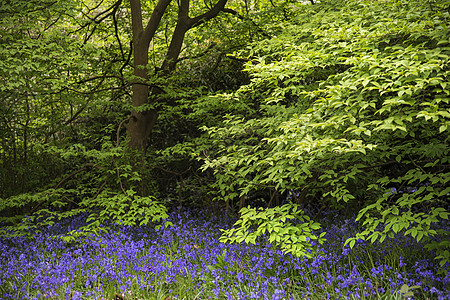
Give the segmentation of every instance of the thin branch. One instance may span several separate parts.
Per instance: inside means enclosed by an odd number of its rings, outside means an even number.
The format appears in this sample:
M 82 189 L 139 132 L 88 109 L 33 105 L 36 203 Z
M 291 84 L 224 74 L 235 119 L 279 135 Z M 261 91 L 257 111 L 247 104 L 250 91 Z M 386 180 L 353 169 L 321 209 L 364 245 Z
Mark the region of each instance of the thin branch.
M 148 44 L 149 45 L 155 34 L 159 24 L 167 8 L 171 1 L 172 0 L 159 0 L 155 8 L 154 9 L 150 18 L 143 33 L 143 41 L 148 48 Z M 142 30 L 142 21 L 141 19 L 140 31 L 139 32 L 143 31 Z M 130 0 L 130 2 L 139 2 L 139 0 Z M 139 5 L 139 12 L 140 10 L 140 3 Z M 132 32 L 136 33 L 134 30 Z
M 118 43 L 121 54 L 123 61 L 125 58 L 124 51 L 122 45 L 118 32 L 118 27 L 116 15 L 117 11 L 119 6 L 116 6 L 114 10 L 112 15 L 113 19 L 114 28 L 115 32 L 115 36 Z
M 63 91 L 63 90 L 67 90 L 86 95 L 96 93 L 107 91 L 124 89 L 130 86 L 137 85 L 142 85 L 158 89 L 163 91 L 164 90 L 160 87 L 154 84 L 150 84 L 141 82 L 135 82 L 133 83 L 129 83 L 121 86 L 115 87 L 110 87 L 102 89 L 89 91 L 82 91 L 74 89 L 75 88 L 66 87 L 62 89 L 57 92 L 47 93 L 50 94 L 57 94 Z
M 223 11 L 226 3 L 227 3 L 227 0 L 219 0 L 211 9 L 204 13 L 196 17 L 192 18 L 189 19 L 189 28 L 197 27 L 198 26 L 215 17 L 219 14 L 219 12 Z
M 56 185 L 55 189 L 61 188 L 60 187 L 61 185 L 69 179 L 79 173 L 90 168 L 96 168 L 100 170 L 102 170 L 103 169 L 99 166 L 92 163 L 86 163 L 81 169 L 77 170 L 66 176 Z M 47 201 L 47 199 L 44 199 L 34 207 L 32 209 L 30 213 L 31 214 L 33 214 L 43 203 Z
M 95 94 L 90 94 L 90 96 L 86 102 L 70 119 L 65 122 L 64 121 L 64 125 L 70 124 L 71 123 L 87 108 L 94 95 Z M 96 88 L 99 88 L 102 83 L 103 83 L 105 78 L 108 78 L 106 77 L 99 77 L 102 79 L 96 86 Z
M 39 33 L 37 37 L 37 39 L 40 39 L 43 33 L 47 31 L 48 30 L 60 20 L 61 16 L 61 15 L 59 16 L 52 22 L 48 25 L 40 32 Z
M 106 10 L 100 13 L 94 17 L 93 21 L 97 23 L 98 24 L 112 14 L 115 13 L 122 2 L 122 0 L 118 0 L 117 2 L 113 4 Z M 98 20 L 95 20 L 104 14 L 107 14 Z M 109 11 L 112 10 L 112 12 L 108 13 L 107 12 Z
M 123 185 L 120 175 L 119 168 L 115 160 L 114 159 L 114 164 L 116 168 L 116 171 L 120 186 L 121 189 L 125 196 L 126 196 L 131 199 L 132 199 L 126 192 L 123 186 Z
M 120 130 L 124 123 L 128 121 L 135 116 L 129 116 L 129 117 L 121 121 L 121 122 L 118 127 L 116 134 L 116 147 L 118 147 L 120 142 L 120 138 L 119 140 L 120 134 Z
M 91 94 L 89 98 L 86 102 L 76 113 L 63 123 L 63 125 L 67 125 L 73 122 L 87 107 L 89 103 L 92 99 L 94 95 L 95 94 Z
M 246 20 L 250 21 L 257 30 L 259 32 L 265 37 L 267 38 L 271 38 L 272 37 L 268 34 L 255 23 L 255 21 L 247 17 L 245 17 L 241 15 L 236 11 L 232 9 L 226 8 L 225 9 L 224 7 L 223 12 L 231 14 L 241 20 Z
M 92 163 L 86 163 L 83 168 L 82 168 L 78 170 L 73 172 L 65 177 L 59 182 L 55 188 L 55 189 L 59 188 L 62 184 L 75 175 L 83 171 L 88 169 L 89 168 L 96 168 L 100 170 L 102 170 L 103 169 L 99 166 Z
M 191 166 L 187 169 L 184 171 L 180 173 L 174 171 L 168 170 L 159 166 L 154 166 L 154 168 L 158 169 L 164 172 L 177 176 L 181 176 L 185 174 L 191 170 L 192 170 L 192 166 Z
M 271 195 L 269 202 L 267 205 L 267 208 L 270 208 L 271 205 L 273 200 L 277 194 L 277 192 L 275 188 L 273 191 L 273 194 L 272 191 L 269 192 Z
M 100 193 L 104 188 L 107 182 L 107 177 L 99 188 L 96 193 L 92 199 L 93 200 L 95 200 L 97 198 Z
M 420 166 L 412 159 L 410 155 L 408 155 L 408 157 L 414 166 L 415 166 L 419 169 L 424 173 L 426 173 L 424 169 Z
M 122 66 L 119 71 L 122 76 L 123 76 L 123 71 L 126 66 L 127 66 L 130 61 L 132 55 L 133 47 L 133 43 L 134 42 L 130 41 L 130 50 L 128 54 L 128 56 L 126 60 Z
M 115 78 L 119 79 L 123 82 L 126 80 L 122 77 L 117 75 L 99 75 L 97 76 L 91 77 L 87 79 L 81 80 L 76 82 L 76 84 L 81 84 L 98 79 Z
M 77 33 L 78 32 L 87 27 L 89 28 L 91 24 L 95 24 L 94 28 L 92 30 L 84 39 L 83 44 L 86 44 L 87 42 L 94 33 L 96 29 L 98 24 L 99 24 L 108 17 L 115 14 L 115 13 L 122 2 L 122 0 L 119 0 L 105 10 L 96 15 L 95 17 L 91 18 L 88 14 L 92 11 L 100 7 L 103 2 L 102 0 L 98 5 L 91 9 L 88 8 L 88 13 L 81 12 L 83 16 L 87 18 L 89 20 L 82 24 L 75 30 L 70 33 L 71 34 Z M 101 17 L 101 16 L 105 14 L 107 14 L 105 16 Z M 76 20 L 78 19 L 73 18 Z
M 193 56 L 182 57 L 182 58 L 177 59 L 176 63 L 177 63 L 184 60 L 192 59 L 196 59 L 201 57 L 205 55 L 218 44 L 214 42 L 210 45 L 209 45 L 207 49 L 201 53 Z
M 86 13 L 88 14 L 97 9 L 102 5 L 103 5 L 104 1 L 105 0 L 102 0 L 98 2 L 97 5 L 96 4 L 93 8 L 89 8 L 89 6 L 83 2 L 82 3 L 83 6 L 87 8 L 88 12 Z
M 97 24 L 96 24 L 90 33 L 84 38 L 83 45 L 87 43 L 87 42 L 91 37 L 93 35 L 97 28 Z
M 118 0 L 118 1 L 111 5 L 110 7 L 103 11 L 98 14 L 92 18 L 85 14 L 87 18 L 88 18 L 90 22 L 87 22 L 80 27 L 77 31 L 78 31 L 92 24 L 93 23 L 99 24 L 108 17 L 112 15 L 111 14 L 115 13 L 122 2 L 122 0 Z M 99 7 L 100 5 L 97 6 L 97 7 L 89 11 L 89 12 Z M 105 14 L 107 14 L 105 16 L 101 17 L 101 16 Z M 96 19 L 99 18 L 98 20 Z

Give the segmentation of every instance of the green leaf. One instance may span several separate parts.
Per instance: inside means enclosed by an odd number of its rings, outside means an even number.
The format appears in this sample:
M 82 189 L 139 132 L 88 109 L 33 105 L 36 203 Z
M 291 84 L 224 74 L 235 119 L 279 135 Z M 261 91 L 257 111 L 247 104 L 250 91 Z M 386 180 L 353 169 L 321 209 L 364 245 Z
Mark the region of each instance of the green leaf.
M 349 242 L 349 247 L 352 249 L 354 246 L 356 241 L 354 239 Z

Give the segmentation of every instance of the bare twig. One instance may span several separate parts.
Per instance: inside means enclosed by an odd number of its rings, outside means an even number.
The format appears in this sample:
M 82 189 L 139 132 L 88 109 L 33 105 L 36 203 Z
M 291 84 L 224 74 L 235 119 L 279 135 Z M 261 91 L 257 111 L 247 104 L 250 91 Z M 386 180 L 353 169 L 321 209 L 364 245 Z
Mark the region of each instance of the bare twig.
M 106 177 L 103 183 L 97 191 L 93 198 L 91 199 L 94 200 L 95 200 L 100 193 L 104 188 L 104 186 L 105 186 L 107 182 L 107 178 Z
M 118 5 L 114 8 L 112 16 L 115 32 L 115 36 L 118 43 L 121 54 L 123 61 L 125 58 L 125 57 L 122 45 L 118 32 L 118 26 L 117 22 L 116 15 L 119 5 Z
M 92 163 L 86 163 L 82 168 L 78 170 L 73 172 L 65 177 L 59 182 L 55 188 L 59 188 L 62 184 L 75 175 L 83 171 L 88 169 L 89 168 L 96 168 L 100 170 L 102 169 L 101 167 Z
M 191 166 L 187 169 L 184 171 L 180 173 L 165 169 L 159 166 L 154 166 L 154 168 L 161 170 L 167 173 L 172 174 L 176 176 L 181 176 L 185 174 L 191 170 L 192 168 Z
M 261 33 L 264 37 L 269 38 L 271 38 L 272 37 L 268 34 L 256 24 L 254 20 L 250 19 L 249 17 L 245 17 L 241 15 L 236 11 L 232 9 L 228 8 L 224 8 L 223 11 L 224 12 L 234 15 L 236 17 L 241 20 L 246 20 L 250 21 L 260 34 Z
M 408 155 L 408 157 L 414 166 L 415 166 L 419 169 L 424 173 L 426 173 L 424 169 L 420 166 L 417 164 L 416 163 L 411 157 L 411 156 Z
M 121 121 L 121 122 L 118 127 L 116 135 L 116 147 L 118 147 L 120 142 L 120 130 L 123 124 L 128 121 L 132 118 L 134 117 L 130 115 L 129 117 Z
M 93 81 L 99 79 L 115 78 L 120 79 L 123 83 L 125 80 L 122 76 L 114 75 L 98 75 L 85 79 L 81 80 L 76 82 L 76 84 L 81 84 L 86 83 L 90 81 Z
M 59 182 L 55 188 L 56 189 L 60 188 L 60 186 L 70 178 L 79 173 L 90 168 L 96 168 L 101 170 L 102 168 L 92 163 L 86 163 L 81 169 L 77 170 L 66 176 Z M 34 207 L 32 209 L 30 213 L 31 214 L 33 214 L 43 203 L 47 201 L 46 199 L 45 199 L 40 202 Z
M 122 0 L 118 0 L 118 1 L 111 5 L 110 7 L 103 11 L 99 13 L 95 16 L 92 18 L 86 15 L 86 16 L 89 20 L 89 22 L 87 22 L 79 27 L 78 29 L 74 31 L 74 33 L 81 30 L 82 29 L 91 25 L 92 23 L 99 24 L 108 17 L 115 13 L 122 2 Z M 98 8 L 99 4 L 98 6 L 95 8 Z M 91 9 L 89 12 L 92 11 Z
M 127 66 L 130 61 L 133 49 L 133 43 L 131 39 L 130 44 L 130 50 L 128 54 L 128 56 L 126 60 L 122 66 L 119 71 L 122 76 L 123 76 L 123 71 L 126 66 Z
M 131 199 L 129 196 L 126 192 L 123 186 L 122 179 L 121 181 L 119 169 L 117 163 L 115 161 L 113 162 L 116 168 L 116 171 L 120 186 L 121 189 L 125 196 L 129 197 Z
M 197 54 L 198 55 L 184 57 L 177 59 L 177 63 L 183 60 L 192 59 L 196 59 L 201 57 L 205 55 L 218 44 L 213 42 L 212 44 L 208 46 L 206 50 L 201 53 Z

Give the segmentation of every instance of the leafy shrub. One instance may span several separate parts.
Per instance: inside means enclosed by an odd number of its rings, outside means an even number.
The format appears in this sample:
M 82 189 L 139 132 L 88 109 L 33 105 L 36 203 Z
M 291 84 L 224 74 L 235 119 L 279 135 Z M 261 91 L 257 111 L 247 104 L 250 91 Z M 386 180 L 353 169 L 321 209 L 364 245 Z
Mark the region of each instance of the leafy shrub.
M 223 233 L 220 242 L 241 243 L 255 244 L 258 239 L 268 233 L 267 241 L 273 245 L 279 246 L 286 253 L 292 253 L 292 255 L 299 257 L 303 256 L 312 257 L 315 253 L 312 242 L 316 240 L 319 244 L 323 244 L 325 232 L 321 233 L 318 237 L 312 232 L 321 228 L 320 224 L 311 220 L 309 216 L 305 215 L 296 204 L 287 204 L 280 207 L 268 208 L 269 209 L 242 208 L 240 211 L 241 215 L 239 220 L 236 221 L 233 228 L 226 230 L 222 230 Z M 290 221 L 296 221 L 296 224 Z
M 30 237 L 34 234 L 38 233 L 48 226 L 52 226 L 56 221 L 85 212 L 89 214 L 87 225 L 62 237 L 67 241 L 74 241 L 83 236 L 106 230 L 98 225 L 108 223 L 125 225 L 129 226 L 144 225 L 150 222 L 158 223 L 167 217 L 167 208 L 152 195 L 142 196 L 137 193 L 142 179 L 138 171 L 127 162 L 134 161 L 129 157 L 134 154 L 126 150 L 125 146 L 113 145 L 106 137 L 100 150 L 88 149 L 80 144 L 74 144 L 65 149 L 50 147 L 45 150 L 58 155 L 64 160 L 84 162 L 84 167 L 64 175 L 55 187 L 43 188 L 41 192 L 19 194 L 8 198 L 1 202 L 0 211 L 27 206 L 35 207 L 30 211 L 24 210 L 25 215 L 18 215 L 1 217 L 0 222 L 18 223 L 17 226 L 5 226 L 0 229 L 2 233 L 13 236 L 22 235 Z M 169 226 L 171 222 L 166 222 L 164 226 Z
M 317 203 L 345 210 L 360 209 L 358 219 L 364 220 L 365 229 L 355 238 L 384 241 L 385 236 L 400 232 L 411 235 L 418 241 L 438 234 L 431 224 L 448 219 L 449 181 L 449 144 L 450 109 L 448 84 L 450 56 L 447 1 L 342 1 L 336 0 L 297 7 L 295 19 L 283 25 L 283 30 L 274 38 L 254 43 L 251 48 L 240 52 L 240 56 L 250 58 L 246 66 L 252 81 L 234 93 L 205 99 L 205 103 L 225 103 L 231 107 L 220 124 L 204 127 L 210 146 L 198 151 L 199 159 L 205 161 L 204 168 L 213 170 L 217 180 L 215 184 L 222 197 L 233 201 L 256 189 L 271 188 L 281 193 L 293 191 L 298 195 L 296 203 Z M 438 256 L 444 265 L 448 259 L 448 245 L 440 244 L 441 250 Z M 349 239 L 350 246 L 356 239 Z

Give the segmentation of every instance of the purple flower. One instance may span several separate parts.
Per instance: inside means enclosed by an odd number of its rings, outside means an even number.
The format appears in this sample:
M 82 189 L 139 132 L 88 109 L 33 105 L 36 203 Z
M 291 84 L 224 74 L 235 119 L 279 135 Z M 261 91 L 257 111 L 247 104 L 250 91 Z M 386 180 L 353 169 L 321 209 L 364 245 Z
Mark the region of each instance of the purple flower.
M 274 293 L 272 297 L 272 300 L 282 300 L 285 295 L 286 292 L 282 290 L 278 289 L 275 289 Z

